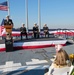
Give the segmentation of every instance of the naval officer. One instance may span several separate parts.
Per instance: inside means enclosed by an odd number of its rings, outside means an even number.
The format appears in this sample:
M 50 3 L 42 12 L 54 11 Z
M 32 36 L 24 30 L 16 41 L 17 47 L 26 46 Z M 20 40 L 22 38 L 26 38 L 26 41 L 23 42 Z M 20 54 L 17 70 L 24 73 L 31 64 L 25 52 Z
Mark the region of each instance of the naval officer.
M 11 20 L 9 15 L 7 15 L 5 20 L 4 21 L 4 25 L 12 25 L 13 27 L 13 23 L 12 18 Z
M 39 29 L 36 23 L 35 22 L 33 29 L 34 38 L 39 38 Z
M 22 41 L 22 36 L 23 34 L 26 35 L 26 40 L 27 38 L 27 33 L 26 28 L 24 23 L 23 23 L 21 28 L 20 29 L 21 35 L 21 39 Z
M 49 27 L 48 29 L 47 24 L 44 24 L 43 30 L 44 32 L 45 38 L 47 34 L 49 38 Z

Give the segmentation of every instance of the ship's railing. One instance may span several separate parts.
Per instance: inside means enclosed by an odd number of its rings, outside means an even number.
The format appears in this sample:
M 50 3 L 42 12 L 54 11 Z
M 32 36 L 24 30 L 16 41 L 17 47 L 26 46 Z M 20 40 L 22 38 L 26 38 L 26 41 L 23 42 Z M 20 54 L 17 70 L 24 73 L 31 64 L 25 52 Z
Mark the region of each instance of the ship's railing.
M 74 30 L 66 29 L 58 29 L 54 31 L 49 31 L 49 37 L 58 37 L 68 39 L 74 39 Z M 33 38 L 33 33 L 31 32 L 28 33 L 28 38 Z M 16 35 L 13 35 L 13 37 L 14 39 L 19 38 L 20 38 L 20 34 Z M 42 30 L 40 33 L 40 38 L 45 36 L 44 35 L 43 31 Z M 0 36 L 0 40 L 4 39 L 2 38 L 5 36 L 1 37 L 3 36 Z M 25 38 L 25 35 L 23 35 L 23 38 Z
M 54 34 L 59 37 L 62 37 L 68 39 L 74 39 L 74 30 L 66 29 L 60 29 L 56 30 L 56 32 Z

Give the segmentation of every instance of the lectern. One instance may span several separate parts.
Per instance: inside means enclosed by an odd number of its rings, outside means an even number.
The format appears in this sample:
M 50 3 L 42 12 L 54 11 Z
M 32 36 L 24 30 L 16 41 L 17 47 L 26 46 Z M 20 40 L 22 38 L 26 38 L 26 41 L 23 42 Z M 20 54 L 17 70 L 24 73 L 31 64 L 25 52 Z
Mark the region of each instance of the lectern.
M 12 33 L 12 30 L 13 26 L 11 25 L 4 25 L 4 29 L 5 28 L 7 33 Z
M 13 26 L 11 25 L 4 25 L 4 27 L 6 30 L 6 35 L 5 42 L 6 52 L 10 52 L 13 51 L 13 40 L 11 34 L 12 34 L 12 30 Z

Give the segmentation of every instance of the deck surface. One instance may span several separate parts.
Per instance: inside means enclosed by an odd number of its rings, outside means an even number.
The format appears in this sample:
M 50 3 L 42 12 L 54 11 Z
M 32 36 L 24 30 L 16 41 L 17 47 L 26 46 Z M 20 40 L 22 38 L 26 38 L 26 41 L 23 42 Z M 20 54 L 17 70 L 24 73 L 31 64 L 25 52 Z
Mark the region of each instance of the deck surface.
M 54 58 L 52 57 L 56 54 L 55 49 L 54 47 L 49 47 L 51 48 L 45 48 L 37 49 L 23 50 L 19 50 L 11 52 L 7 52 L 3 51 L 5 52 L 0 52 L 0 71 L 0 75 L 44 75 L 45 69 L 38 69 L 37 71 L 36 67 L 32 70 L 26 71 L 27 70 L 20 71 L 16 70 L 18 71 L 7 72 L 8 71 L 4 70 L 6 72 L 3 73 L 1 73 L 2 68 L 1 70 L 2 67 L 3 69 L 5 65 L 6 66 L 14 67 L 12 66 L 17 67 L 13 65 L 17 64 L 15 65 L 19 66 L 21 66 L 19 65 L 29 67 L 29 66 L 33 67 L 31 66 L 37 66 L 39 68 L 41 68 L 41 66 L 49 65 L 48 66 L 53 62 L 49 59 Z M 15 42 L 24 42 L 27 41 L 25 42 L 36 41 L 46 41 L 51 40 L 49 41 L 54 40 L 52 41 L 57 40 L 59 40 L 58 38 L 42 38 L 38 39 L 27 39 L 29 40 L 23 39 L 22 41 L 19 39 L 15 40 Z M 64 47 L 63 47 L 66 51 L 68 54 L 73 53 L 74 53 L 74 49 L 73 51 L 74 47 L 74 45 L 68 45 Z M 4 41 L 4 40 L 0 40 L 0 44 L 5 42 Z M 63 39 L 60 39 L 60 41 L 61 40 Z
M 13 52 L 1 52 L 0 55 L 0 69 L 1 67 L 2 66 L 7 64 L 5 63 L 13 62 L 13 64 L 17 64 L 19 67 L 18 63 L 19 63 L 23 66 L 38 66 L 39 68 L 39 65 L 44 65 L 42 66 L 46 65 L 50 65 L 52 63 L 50 59 L 55 55 L 55 51 L 54 47 L 50 47 L 52 48 L 45 48 L 39 49 L 35 49 L 31 50 L 33 49 L 29 50 L 20 50 Z M 64 48 L 68 54 L 73 53 L 74 53 L 74 49 L 73 51 L 74 47 L 74 45 L 68 45 L 70 46 L 65 46 Z M 20 74 L 20 75 L 23 75 L 21 72 L 21 74 L 20 73 L 20 71 L 19 71 L 18 71 L 19 74 L 17 74 L 16 74 L 17 72 L 6 72 L 2 74 L 0 74 L 1 75 L 10 75 L 15 74 L 13 75 L 18 75 Z M 24 75 L 29 75 L 28 74 L 30 72 L 30 73 L 34 70 L 28 72 L 28 73 L 27 73 Z M 35 71 L 35 72 L 39 73 L 39 71 L 37 72 L 36 68 Z M 42 71 L 41 69 L 42 73 L 43 73 L 44 73 L 43 69 Z M 42 75 L 44 74 L 40 74 Z M 34 60 L 36 61 L 33 61 Z M 44 62 L 41 62 L 42 61 Z M 48 62 L 45 62 L 46 61 Z M 38 63 L 39 62 L 41 63 Z M 21 71 L 22 72 L 24 71 Z
M 60 40 L 64 40 L 62 39 L 61 39 L 53 37 L 54 38 L 43 38 L 33 39 L 35 38 L 24 39 L 22 40 L 19 38 L 14 39 L 14 42 L 26 42 L 39 41 L 49 41 Z M 6 43 L 5 42 L 4 38 L 3 40 L 0 40 L 0 44 Z

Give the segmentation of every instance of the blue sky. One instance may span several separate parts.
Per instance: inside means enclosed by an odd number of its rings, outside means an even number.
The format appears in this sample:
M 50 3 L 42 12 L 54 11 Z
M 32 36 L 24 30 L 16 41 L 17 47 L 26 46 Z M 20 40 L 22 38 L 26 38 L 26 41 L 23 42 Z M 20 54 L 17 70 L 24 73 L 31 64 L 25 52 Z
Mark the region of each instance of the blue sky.
M 74 0 L 40 0 L 41 6 L 41 29 L 45 23 L 48 25 L 49 29 L 52 28 L 74 28 Z M 23 23 L 26 23 L 26 16 L 25 11 L 26 13 L 25 8 L 25 0 L 9 0 L 10 8 L 10 18 L 12 18 L 14 23 L 14 27 L 16 28 L 21 27 L 22 22 Z M 28 0 L 28 10 L 29 14 L 28 12 L 29 22 L 29 28 L 32 28 L 34 24 L 34 23 L 38 23 L 38 0 Z M 7 11 L 0 11 L 0 24 L 3 18 L 5 18 L 6 14 L 7 16 Z M 6 1 L 4 0 L 0 0 L 0 3 Z

